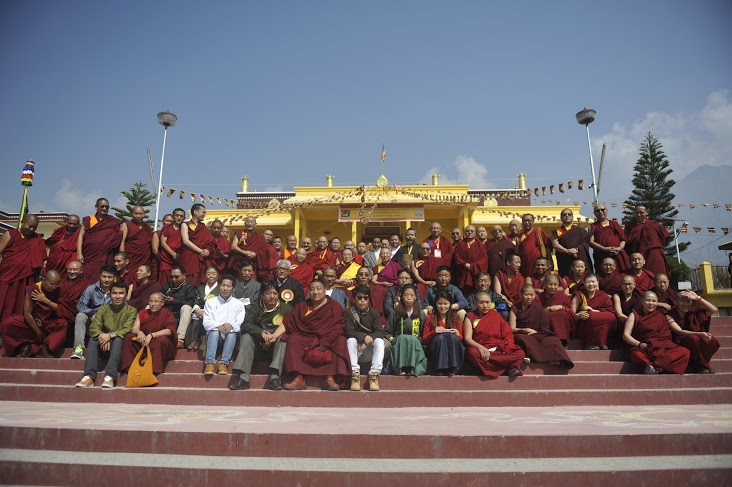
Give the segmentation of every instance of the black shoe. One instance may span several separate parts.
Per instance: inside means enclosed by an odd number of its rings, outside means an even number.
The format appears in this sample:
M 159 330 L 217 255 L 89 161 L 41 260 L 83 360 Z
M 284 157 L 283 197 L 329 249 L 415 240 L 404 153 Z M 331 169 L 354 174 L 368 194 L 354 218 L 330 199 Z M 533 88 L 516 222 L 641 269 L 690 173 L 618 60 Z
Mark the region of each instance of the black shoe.
M 268 388 L 271 390 L 279 391 L 283 390 L 283 387 L 279 378 L 278 377 L 274 377 L 269 381 Z
M 240 378 L 237 382 L 228 386 L 229 390 L 246 390 L 250 389 L 250 385 L 249 381 Z
M 29 357 L 32 351 L 32 346 L 28 343 L 21 345 L 18 349 L 16 356 L 21 358 L 25 358 Z
M 509 377 L 516 377 L 521 375 L 521 373 L 519 369 L 515 367 L 512 367 L 506 371 L 504 375 L 508 376 Z
M 52 356 L 49 351 L 47 347 L 44 344 L 36 354 L 35 357 L 42 358 L 52 358 Z

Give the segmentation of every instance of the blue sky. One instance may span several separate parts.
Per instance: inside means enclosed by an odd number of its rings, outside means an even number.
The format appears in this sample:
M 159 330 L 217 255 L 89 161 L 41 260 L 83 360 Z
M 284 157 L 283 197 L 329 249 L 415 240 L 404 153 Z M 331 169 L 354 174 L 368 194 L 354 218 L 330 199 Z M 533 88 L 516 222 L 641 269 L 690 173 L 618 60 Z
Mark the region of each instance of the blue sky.
M 443 181 L 469 182 L 474 187 L 514 187 L 517 172 L 526 172 L 530 187 L 590 177 L 584 129 L 573 118 L 584 105 L 598 109 L 597 121 L 591 127 L 597 160 L 602 142 L 609 143 L 602 199 L 622 201 L 629 194 L 632 169 L 643 134 L 650 129 L 660 138 L 678 180 L 701 164 L 732 164 L 732 4 L 727 1 L 592 1 L 442 2 L 427 1 L 313 2 L 58 2 L 54 1 L 3 1 L 0 6 L 0 66 L 3 75 L 0 93 L 0 208 L 16 212 L 21 197 L 20 172 L 27 157 L 37 161 L 36 181 L 31 193 L 32 210 L 88 212 L 99 194 L 120 203 L 119 193 L 137 181 L 150 182 L 145 148 L 149 146 L 158 165 L 163 135 L 155 114 L 164 109 L 178 114 L 179 124 L 169 131 L 164 184 L 213 196 L 233 197 L 245 173 L 251 178 L 250 189 L 290 191 L 293 185 L 323 184 L 325 174 L 334 174 L 336 184 L 373 184 L 380 173 L 379 158 L 382 142 L 387 150 L 386 175 L 392 183 L 426 182 L 431 172 L 440 172 Z M 170 209 L 180 200 L 163 198 L 162 209 Z M 589 192 L 567 196 L 587 200 Z

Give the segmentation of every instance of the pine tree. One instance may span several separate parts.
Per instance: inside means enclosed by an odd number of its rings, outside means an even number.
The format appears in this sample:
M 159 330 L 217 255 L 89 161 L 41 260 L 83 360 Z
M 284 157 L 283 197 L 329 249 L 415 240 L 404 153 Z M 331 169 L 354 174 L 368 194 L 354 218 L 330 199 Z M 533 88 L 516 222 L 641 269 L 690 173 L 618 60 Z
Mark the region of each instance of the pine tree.
M 127 200 L 125 209 L 113 207 L 112 209 L 119 220 L 123 220 L 131 218 L 131 211 L 136 206 L 142 206 L 145 210 L 145 215 L 148 219 L 148 223 L 152 224 L 153 223 L 149 218 L 149 209 L 155 202 L 154 195 L 147 189 L 147 185 L 141 182 L 137 182 L 127 191 L 122 191 L 121 193 Z
M 632 183 L 634 187 L 630 197 L 624 202 L 626 206 L 623 212 L 626 221 L 634 219 L 635 206 L 645 206 L 648 212 L 648 218 L 659 222 L 666 227 L 673 225 L 673 219 L 678 213 L 673 204 L 674 194 L 670 191 L 675 184 L 675 180 L 669 178 L 673 171 L 660 143 L 649 131 L 640 147 L 640 156 L 635 165 Z M 676 255 L 674 244 L 672 240 L 666 250 L 667 255 Z M 679 242 L 679 252 L 683 251 L 691 244 L 688 242 Z

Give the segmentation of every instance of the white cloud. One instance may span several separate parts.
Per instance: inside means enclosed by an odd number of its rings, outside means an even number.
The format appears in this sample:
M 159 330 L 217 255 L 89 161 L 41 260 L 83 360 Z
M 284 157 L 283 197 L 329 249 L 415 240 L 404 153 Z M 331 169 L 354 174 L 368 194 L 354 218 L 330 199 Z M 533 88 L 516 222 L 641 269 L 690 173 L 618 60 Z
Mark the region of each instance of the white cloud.
M 495 188 L 494 184 L 488 182 L 489 171 L 487 166 L 466 155 L 458 155 L 453 162 L 449 163 L 446 167 L 433 167 L 428 170 L 422 178 L 418 180 L 418 184 L 432 184 L 432 174 L 438 174 L 440 184 L 469 184 L 472 189 L 482 189 Z
M 96 200 L 100 197 L 105 197 L 109 199 L 112 207 L 124 208 L 126 200 L 121 194 L 111 195 L 102 195 L 92 189 L 76 187 L 72 182 L 67 179 L 62 179 L 58 188 L 50 202 L 46 201 L 38 201 L 33 207 L 46 212 L 65 212 L 71 214 L 76 214 L 82 217 L 93 213 Z
M 597 135 L 592 133 L 593 151 L 598 166 L 603 143 L 607 144 L 605 167 L 601 189 L 601 199 L 612 197 L 623 199 L 629 194 L 632 188 L 631 177 L 638 156 L 640 145 L 647 133 L 651 132 L 660 142 L 673 170 L 672 178 L 679 180 L 695 169 L 704 164 L 715 165 L 732 164 L 732 104 L 726 90 L 710 93 L 704 106 L 695 112 L 687 114 L 672 114 L 661 112 L 649 112 L 642 118 L 627 126 L 619 122 L 614 123 L 611 132 Z

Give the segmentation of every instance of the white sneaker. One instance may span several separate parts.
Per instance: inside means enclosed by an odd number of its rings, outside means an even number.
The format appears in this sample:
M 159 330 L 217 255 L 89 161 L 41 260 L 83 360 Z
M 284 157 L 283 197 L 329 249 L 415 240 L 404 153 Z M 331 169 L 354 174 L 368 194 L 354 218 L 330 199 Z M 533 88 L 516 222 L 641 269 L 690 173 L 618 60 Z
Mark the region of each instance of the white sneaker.
M 89 376 L 85 375 L 79 382 L 75 384 L 75 387 L 85 387 L 83 388 L 93 387 L 95 384 L 94 380 Z
M 532 362 L 530 361 L 532 360 L 528 357 L 524 357 L 523 362 L 528 363 Z
M 111 376 L 107 375 L 104 379 L 103 384 L 102 382 L 101 388 L 113 388 L 115 387 L 114 380 Z

